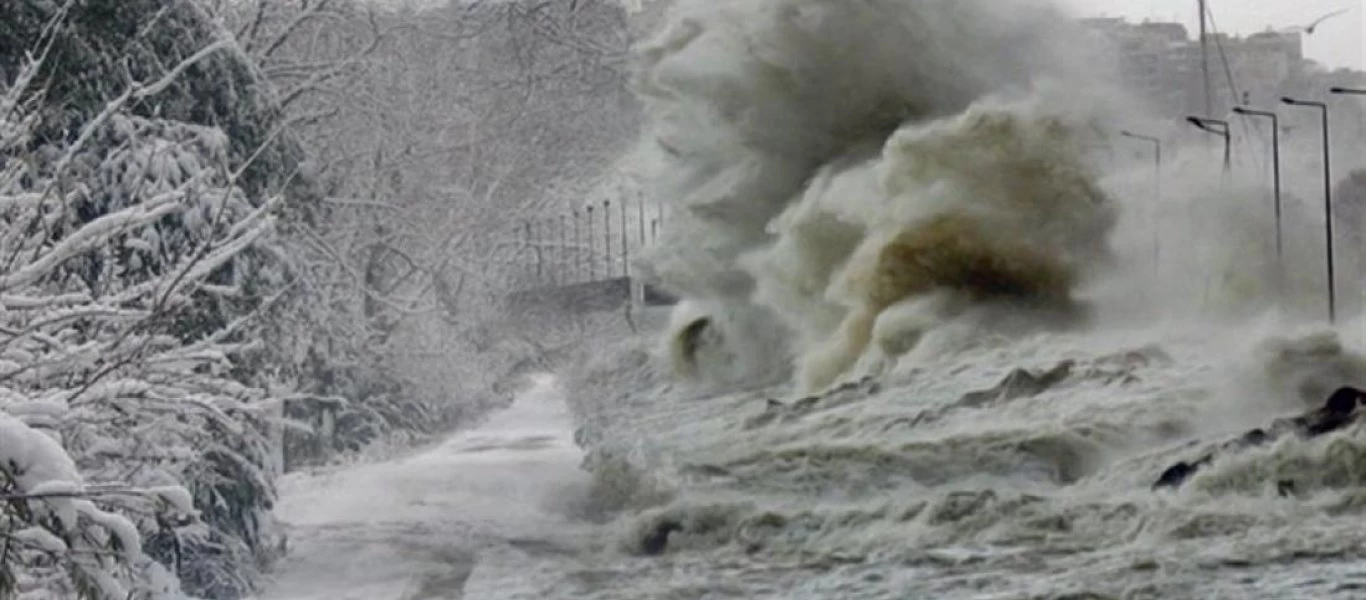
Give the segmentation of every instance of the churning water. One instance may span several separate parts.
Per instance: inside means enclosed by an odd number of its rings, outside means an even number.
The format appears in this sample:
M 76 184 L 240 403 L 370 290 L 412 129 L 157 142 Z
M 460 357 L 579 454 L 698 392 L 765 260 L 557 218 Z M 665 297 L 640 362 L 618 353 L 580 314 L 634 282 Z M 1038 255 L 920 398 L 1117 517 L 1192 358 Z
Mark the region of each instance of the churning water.
M 563 597 L 738 598 L 1359 598 L 1366 594 L 1366 528 L 1362 519 L 1366 450 L 1360 426 L 1311 441 L 1293 440 L 1221 458 L 1176 492 L 1149 489 L 1163 469 L 1276 416 L 1302 411 L 1343 381 L 1366 381 L 1362 358 L 1342 349 L 1333 333 L 1311 332 L 1280 337 L 1263 330 L 1236 333 L 1192 325 L 1160 329 L 1049 333 L 988 341 L 922 359 L 892 376 L 850 384 L 820 395 L 795 398 L 782 388 L 701 398 L 664 383 L 651 394 L 606 393 L 607 386 L 579 397 L 593 467 L 600 476 L 628 480 L 640 501 L 622 516 L 616 535 L 627 565 L 608 594 Z M 643 558 L 643 539 L 669 522 L 681 525 L 659 558 Z M 1289 478 L 1296 486 L 1295 496 L 1279 497 L 1275 484 Z

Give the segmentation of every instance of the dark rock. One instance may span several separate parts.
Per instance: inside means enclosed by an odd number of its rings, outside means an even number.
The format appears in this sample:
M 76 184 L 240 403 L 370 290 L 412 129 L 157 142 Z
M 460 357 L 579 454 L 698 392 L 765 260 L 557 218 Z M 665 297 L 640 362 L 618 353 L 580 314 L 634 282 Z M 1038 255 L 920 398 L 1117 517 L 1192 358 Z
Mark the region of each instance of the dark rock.
M 1280 480 L 1277 484 L 1277 490 L 1279 495 L 1285 497 L 1293 495 L 1295 492 L 1295 483 L 1291 480 Z
M 1192 474 L 1196 471 L 1195 467 L 1188 463 L 1180 461 L 1165 470 L 1153 485 L 1154 488 L 1169 487 L 1177 487 L 1183 483 Z
M 1323 411 L 1339 414 L 1345 414 L 1353 412 L 1362 401 L 1363 391 L 1350 387 L 1343 387 L 1335 391 L 1326 402 Z
M 667 547 L 669 535 L 673 532 L 683 530 L 682 525 L 676 521 L 666 520 L 657 524 L 643 539 L 641 543 L 641 551 L 644 555 L 651 556 L 656 556 L 662 554 Z
M 1265 430 L 1260 428 L 1256 428 L 1244 434 L 1240 439 L 1243 444 L 1248 446 L 1264 444 L 1271 439 Z
M 1188 463 L 1184 461 L 1179 462 L 1165 470 L 1154 484 L 1153 488 L 1168 487 L 1179 487 L 1202 466 L 1211 461 L 1212 457 L 1208 455 L 1192 463 Z
M 1236 451 L 1244 448 L 1263 445 L 1285 434 L 1292 434 L 1307 438 L 1313 438 L 1345 427 L 1363 416 L 1366 412 L 1357 410 L 1359 406 L 1366 404 L 1366 392 L 1353 387 L 1344 386 L 1333 392 L 1322 407 L 1304 415 L 1274 420 L 1267 429 L 1257 428 L 1249 431 L 1235 439 L 1220 446 L 1216 451 Z M 1153 489 L 1165 487 L 1178 487 L 1200 468 L 1212 462 L 1215 454 L 1211 453 L 1191 463 L 1181 461 L 1165 470 L 1152 485 Z M 1278 491 L 1283 497 L 1291 494 L 1296 490 L 1293 481 L 1283 480 L 1278 482 Z

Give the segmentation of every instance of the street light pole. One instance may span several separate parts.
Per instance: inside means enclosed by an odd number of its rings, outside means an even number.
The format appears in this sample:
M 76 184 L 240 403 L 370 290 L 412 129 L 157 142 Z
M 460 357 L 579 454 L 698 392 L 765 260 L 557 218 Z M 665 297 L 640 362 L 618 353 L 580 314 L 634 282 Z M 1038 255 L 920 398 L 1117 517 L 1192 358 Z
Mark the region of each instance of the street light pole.
M 1351 88 L 1337 86 L 1329 88 L 1330 93 L 1336 95 L 1347 95 L 1366 96 L 1366 89 L 1360 88 Z
M 1275 112 L 1255 110 L 1239 106 L 1232 109 L 1237 115 L 1263 117 L 1271 119 L 1272 127 L 1273 185 L 1276 250 L 1278 266 L 1278 272 L 1283 266 L 1282 210 L 1282 195 L 1279 134 L 1279 121 L 1278 116 Z
M 1347 95 L 1366 96 L 1366 89 L 1360 88 L 1351 88 L 1336 86 L 1330 88 L 1330 93 L 1336 95 Z
M 1222 136 L 1224 143 L 1224 174 L 1227 178 L 1231 167 L 1231 138 L 1229 124 L 1227 121 L 1203 117 L 1192 116 L 1188 116 L 1186 120 L 1193 125 L 1207 132 Z
M 1162 156 L 1162 147 L 1161 140 L 1155 137 L 1137 134 L 1127 131 L 1120 131 L 1121 135 L 1130 138 L 1148 142 L 1154 145 L 1155 174 L 1156 180 L 1155 195 L 1160 201 L 1161 197 L 1161 178 Z
M 1121 135 L 1129 138 L 1152 143 L 1154 147 L 1154 205 L 1153 210 L 1157 211 L 1162 199 L 1162 146 L 1160 138 L 1138 134 L 1127 131 L 1120 131 Z M 1154 269 L 1157 270 L 1160 260 L 1160 239 L 1158 234 L 1157 219 L 1154 217 L 1153 240 L 1153 251 Z
M 1338 86 L 1330 87 L 1330 94 L 1337 95 L 1350 95 L 1366 97 L 1366 88 L 1351 88 Z
M 1221 188 L 1226 190 L 1230 182 L 1231 164 L 1231 139 L 1229 122 L 1210 118 L 1194 116 L 1187 116 L 1186 121 L 1204 131 L 1221 136 L 1224 142 L 1224 157 L 1221 181 Z M 1202 302 L 1208 303 L 1210 279 L 1206 278 L 1205 292 Z
M 1326 253 L 1329 317 L 1330 323 L 1335 323 L 1335 290 L 1334 267 L 1331 167 L 1328 108 L 1324 102 L 1300 100 L 1284 96 L 1281 101 L 1287 105 L 1318 108 L 1322 115 L 1324 199 L 1326 242 Z

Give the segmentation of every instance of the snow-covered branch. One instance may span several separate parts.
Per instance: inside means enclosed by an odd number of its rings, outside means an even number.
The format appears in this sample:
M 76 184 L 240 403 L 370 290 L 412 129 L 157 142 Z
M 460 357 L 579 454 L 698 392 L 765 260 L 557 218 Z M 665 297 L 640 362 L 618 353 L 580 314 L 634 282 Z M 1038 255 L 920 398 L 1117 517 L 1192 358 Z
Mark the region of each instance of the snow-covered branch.
M 221 41 L 196 52 L 150 85 L 134 85 L 110 101 L 69 141 L 56 141 L 39 152 L 50 159 L 23 177 L 0 177 L 0 252 L 8 262 L 0 266 L 0 548 L 0 598 L 23 597 L 26 590 L 41 589 L 58 597 L 129 600 L 180 598 L 175 564 L 162 564 L 149 548 L 181 537 L 180 528 L 189 528 L 224 552 L 261 541 L 252 539 L 273 494 L 271 408 L 283 402 L 237 373 L 259 347 L 252 335 L 261 313 L 251 310 L 213 319 L 203 292 L 242 288 L 240 269 L 255 249 L 270 243 L 279 198 L 251 203 L 236 182 L 241 169 L 229 163 L 222 131 L 175 121 L 140 117 L 129 109 L 132 101 L 162 92 L 197 63 L 230 44 Z M 11 143 L 0 144 L 0 164 L 35 160 L 32 105 L 18 100 L 26 88 L 0 88 L 0 129 Z M 236 531 L 230 520 L 206 518 L 204 512 L 253 511 Z
M 183 186 L 172 192 L 161 194 L 151 199 L 145 204 L 134 205 L 120 211 L 100 217 L 88 223 L 75 233 L 64 238 L 36 259 L 11 273 L 0 276 L 0 290 L 6 291 L 33 283 L 42 277 L 51 273 L 56 267 L 69 261 L 79 255 L 109 243 L 115 235 L 133 228 L 147 225 L 182 209 L 176 202 L 192 183 L 188 182 Z

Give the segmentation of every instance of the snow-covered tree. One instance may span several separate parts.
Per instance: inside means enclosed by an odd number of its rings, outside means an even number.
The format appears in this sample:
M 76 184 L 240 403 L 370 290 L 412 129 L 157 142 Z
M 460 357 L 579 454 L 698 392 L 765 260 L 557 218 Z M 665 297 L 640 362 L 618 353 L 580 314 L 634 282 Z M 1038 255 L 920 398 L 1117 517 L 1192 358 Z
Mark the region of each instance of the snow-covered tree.
M 217 106 L 201 86 L 224 65 L 248 65 L 229 36 L 205 34 L 196 50 L 163 52 L 145 77 L 118 77 L 116 63 L 94 49 L 119 37 L 85 31 L 109 4 L 26 1 L 5 6 L 7 25 L 23 24 L 30 51 L 4 47 L 0 100 L 0 491 L 0 597 L 177 598 L 179 585 L 198 597 L 233 598 L 248 593 L 280 543 L 271 520 L 280 408 L 290 398 L 291 365 L 263 358 L 280 355 L 271 343 L 273 311 L 288 300 L 287 269 L 274 235 L 282 215 L 299 217 L 283 203 L 290 178 L 257 165 L 262 156 L 287 157 L 268 134 L 253 152 L 233 133 L 260 132 L 265 123 Z M 146 13 L 154 24 L 202 14 L 192 2 Z M 198 94 L 210 105 L 199 111 L 188 100 Z M 157 37 L 144 27 L 140 44 Z
M 457 3 L 418 11 L 377 9 L 374 4 L 349 0 L 224 0 L 231 29 L 287 102 L 287 116 L 309 149 L 324 193 L 317 221 L 294 230 L 289 242 L 301 293 L 307 297 L 285 321 L 300 324 L 296 338 L 313 369 L 305 385 L 313 395 L 350 397 L 346 405 L 290 403 L 289 416 L 325 427 L 328 437 L 290 432 L 288 456 L 291 465 L 319 460 L 383 437 L 439 431 L 498 400 L 489 390 L 538 349 L 542 335 L 519 336 L 499 320 L 507 292 L 526 284 L 531 251 L 520 229 L 520 221 L 569 210 L 583 190 L 573 184 L 602 163 L 638 124 L 625 85 L 625 15 L 614 2 Z

